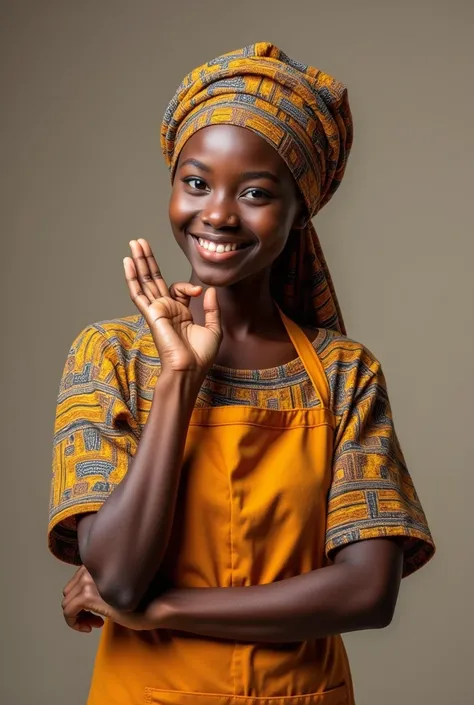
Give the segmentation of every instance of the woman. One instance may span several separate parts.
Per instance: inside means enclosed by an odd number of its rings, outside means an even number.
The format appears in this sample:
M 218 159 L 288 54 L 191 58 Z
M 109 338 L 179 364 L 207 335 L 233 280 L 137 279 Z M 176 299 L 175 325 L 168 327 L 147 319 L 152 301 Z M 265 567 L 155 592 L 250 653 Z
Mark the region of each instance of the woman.
M 58 558 L 82 566 L 64 590 L 63 611 L 69 626 L 84 632 L 103 625 L 88 704 L 248 705 L 349 705 L 354 702 L 350 672 L 340 633 L 387 626 L 393 615 L 401 578 L 423 565 L 434 551 L 431 535 L 397 441 L 381 365 L 365 347 L 347 338 L 331 280 L 311 219 L 334 193 L 343 176 L 352 140 L 352 121 L 345 87 L 325 73 L 293 61 L 271 44 L 261 42 L 211 61 L 187 75 L 167 109 L 162 126 L 162 148 L 173 178 L 169 215 L 174 236 L 192 266 L 191 281 L 167 288 L 147 241 L 130 242 L 132 256 L 124 259 L 125 275 L 138 315 L 90 325 L 76 337 L 67 359 L 58 400 L 49 532 L 49 547 Z

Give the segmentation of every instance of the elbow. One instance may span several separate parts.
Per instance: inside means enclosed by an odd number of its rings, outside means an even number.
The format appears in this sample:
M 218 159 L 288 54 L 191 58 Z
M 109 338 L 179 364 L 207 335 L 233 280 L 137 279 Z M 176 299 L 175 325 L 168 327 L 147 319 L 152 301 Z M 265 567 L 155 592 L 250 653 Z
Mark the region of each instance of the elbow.
M 89 565 L 84 559 L 83 563 L 90 574 L 95 584 L 97 590 L 101 598 L 112 608 L 120 612 L 134 612 L 138 607 L 142 598 L 135 586 L 126 583 L 114 573 L 107 572 L 89 563 Z
M 127 586 L 124 586 L 118 583 L 108 582 L 99 582 L 100 583 L 96 583 L 97 589 L 101 597 L 106 603 L 119 612 L 135 612 L 140 603 L 140 598 L 134 591 Z
M 393 619 L 394 614 L 394 610 L 386 606 L 382 606 L 377 608 L 373 613 L 373 629 L 382 629 L 388 627 L 391 623 Z
M 375 595 L 370 599 L 366 609 L 366 613 L 369 624 L 368 623 L 369 628 L 376 629 L 382 629 L 388 627 L 391 623 L 393 619 L 395 611 L 396 601 L 390 592 L 384 592 Z
M 129 575 L 130 571 L 116 560 L 104 560 L 103 554 L 97 552 L 90 538 L 91 526 L 84 524 L 82 533 L 79 533 L 79 547 L 82 562 L 90 575 L 102 600 L 115 610 L 122 612 L 133 612 L 138 608 L 143 597 L 138 585 L 134 583 L 129 578 L 124 580 L 124 575 Z

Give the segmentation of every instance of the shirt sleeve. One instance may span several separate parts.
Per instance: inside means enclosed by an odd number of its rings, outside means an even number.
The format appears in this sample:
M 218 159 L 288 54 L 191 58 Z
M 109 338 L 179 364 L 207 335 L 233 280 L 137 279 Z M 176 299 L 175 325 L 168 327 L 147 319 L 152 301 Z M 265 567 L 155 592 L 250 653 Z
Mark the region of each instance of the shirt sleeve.
M 138 426 L 128 405 L 128 384 L 123 355 L 98 328 L 93 325 L 84 329 L 75 339 L 69 351 L 60 383 L 54 428 L 52 470 L 48 533 L 48 545 L 53 555 L 65 562 L 77 565 L 81 564 L 78 547 L 76 518 L 79 514 L 97 511 L 126 474 L 131 456 L 135 454 L 138 443 Z
M 331 552 L 340 547 L 360 540 L 381 537 L 398 537 L 403 539 L 404 555 L 403 577 L 409 575 L 426 563 L 434 553 L 435 548 L 424 512 L 405 462 L 395 430 L 384 375 L 379 363 L 375 362 L 367 374 L 361 376 L 349 402 L 343 412 L 337 435 L 333 460 L 333 476 L 329 494 L 326 539 L 326 555 L 330 558 Z

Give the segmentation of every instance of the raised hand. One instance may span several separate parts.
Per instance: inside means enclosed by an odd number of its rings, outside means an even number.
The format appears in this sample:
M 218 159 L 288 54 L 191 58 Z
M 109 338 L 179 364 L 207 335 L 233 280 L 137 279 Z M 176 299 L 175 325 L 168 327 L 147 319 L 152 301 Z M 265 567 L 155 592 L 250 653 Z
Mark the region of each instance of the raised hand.
M 215 289 L 210 287 L 204 294 L 203 305 L 205 316 L 205 325 L 201 326 L 194 323 L 189 307 L 190 298 L 202 295 L 202 288 L 185 282 L 172 285 L 168 290 L 150 246 L 145 239 L 130 241 L 132 256 L 124 258 L 124 270 L 131 298 L 140 312 L 144 316 L 149 327 L 158 351 L 163 372 L 187 372 L 204 377 L 216 357 L 222 338 L 219 306 Z

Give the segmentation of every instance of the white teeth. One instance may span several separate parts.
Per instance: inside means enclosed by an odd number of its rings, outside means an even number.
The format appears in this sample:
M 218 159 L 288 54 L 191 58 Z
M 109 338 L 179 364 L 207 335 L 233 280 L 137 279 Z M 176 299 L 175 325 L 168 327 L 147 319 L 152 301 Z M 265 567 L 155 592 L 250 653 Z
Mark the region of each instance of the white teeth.
M 199 245 L 203 248 L 207 250 L 221 254 L 227 252 L 234 251 L 238 249 L 237 243 L 217 244 L 211 241 L 209 241 L 200 237 L 196 239 L 198 239 Z

